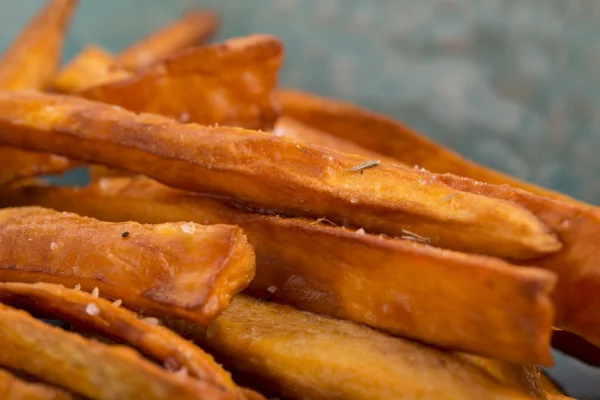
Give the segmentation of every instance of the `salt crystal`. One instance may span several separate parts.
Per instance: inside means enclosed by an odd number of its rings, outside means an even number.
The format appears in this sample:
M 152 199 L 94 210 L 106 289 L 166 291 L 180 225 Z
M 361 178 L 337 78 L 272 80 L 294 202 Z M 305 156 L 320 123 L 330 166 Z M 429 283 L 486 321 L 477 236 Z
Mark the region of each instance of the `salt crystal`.
M 93 297 L 99 297 L 99 291 L 98 287 L 94 287 L 94 288 L 91 294 L 92 294 Z
M 357 230 L 356 233 L 357 236 L 361 236 L 365 235 L 365 230 L 362 228 L 361 228 Z
M 50 247 L 52 251 L 56 250 L 58 249 L 58 245 L 54 242 L 51 242 Z
M 193 222 L 189 222 L 180 226 L 181 230 L 185 233 L 189 234 L 193 234 L 195 231 L 195 225 Z
M 85 310 L 87 314 L 91 316 L 95 316 L 99 315 L 100 311 L 98 307 L 94 303 L 89 303 L 86 307 L 86 309 Z
M 267 287 L 269 288 L 267 290 L 271 293 L 275 293 L 277 289 L 276 286 L 272 285 L 274 286 Z

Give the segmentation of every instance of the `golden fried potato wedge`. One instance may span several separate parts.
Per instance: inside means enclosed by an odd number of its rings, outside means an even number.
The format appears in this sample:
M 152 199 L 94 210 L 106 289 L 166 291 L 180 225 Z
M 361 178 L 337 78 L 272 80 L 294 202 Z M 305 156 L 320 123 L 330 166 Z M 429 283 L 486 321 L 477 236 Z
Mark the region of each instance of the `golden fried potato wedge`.
M 253 35 L 245 37 L 235 38 L 220 44 L 194 48 L 182 51 L 163 62 L 131 78 L 86 89 L 78 94 L 84 97 L 121 106 L 132 111 L 154 113 L 175 118 L 182 122 L 194 122 L 210 125 L 215 124 L 265 130 L 271 130 L 279 113 L 279 107 L 275 99 L 278 72 L 283 59 L 283 47 L 278 38 L 265 35 Z
M 252 381 L 289 399 L 425 399 L 437 400 L 502 399 L 526 399 L 543 398 L 544 393 L 539 388 L 539 368 L 504 365 L 502 373 L 491 374 L 487 371 L 500 368 L 494 365 L 487 366 L 487 360 L 476 363 L 459 355 L 427 347 L 405 339 L 391 337 L 366 327 L 349 322 L 296 310 L 290 307 L 256 300 L 239 295 L 235 297 L 231 305 L 208 328 L 183 321 L 169 321 L 168 325 L 186 337 L 210 347 L 226 365 L 242 375 L 250 376 Z M 536 371 L 529 375 L 527 371 Z M 486 365 L 483 369 L 478 364 Z
M 173 223 L 154 225 L 142 225 L 136 222 L 108 223 L 68 213 L 63 213 L 38 207 L 0 209 L 0 281 L 34 282 L 41 281 L 61 283 L 71 286 L 79 285 L 90 292 L 96 286 L 107 297 L 118 298 L 133 308 L 153 312 L 178 315 L 203 322 L 209 321 L 229 304 L 231 295 L 245 288 L 254 277 L 254 252 L 239 227 L 221 225 L 208 227 L 191 223 Z
M 370 150 L 410 165 L 417 165 L 435 173 L 450 173 L 493 184 L 507 184 L 533 193 L 558 199 L 574 201 L 573 199 L 563 194 L 522 181 L 510 176 L 467 160 L 463 157 L 415 131 L 401 122 L 345 102 L 321 97 L 310 93 L 289 89 L 283 89 L 278 92 L 278 98 L 283 109 L 284 114 L 316 128 Z
M 17 371 L 21 371 L 42 380 L 95 400 L 126 399 L 154 399 L 158 400 L 185 399 L 235 399 L 235 395 L 209 382 L 191 378 L 184 374 L 177 374 L 166 371 L 144 359 L 134 350 L 121 346 L 109 346 L 96 341 L 85 339 L 76 334 L 68 332 L 35 319 L 25 312 L 0 304 L 0 365 Z
M 208 11 L 193 9 L 189 9 L 181 18 L 151 34 L 138 42 L 122 51 L 118 56 L 116 60 L 117 64 L 122 67 L 134 71 L 148 67 L 167 58 L 175 52 L 205 42 L 215 33 L 219 26 L 220 20 L 218 14 L 212 11 Z
M 49 0 L 46 5 L 30 22 L 6 51 L 0 60 L 0 88 L 5 90 L 44 89 L 49 83 L 59 65 L 67 30 L 72 16 L 78 3 L 78 0 Z
M 0 369 L 0 398 L 4 400 L 72 400 L 73 398 L 70 394 L 59 389 L 47 385 L 27 382 L 20 379 L 14 376 L 8 372 Z
M 550 230 L 525 209 L 511 202 L 465 193 L 458 193 L 439 181 L 434 174 L 393 165 L 389 166 L 358 156 L 348 155 L 296 140 L 256 131 L 224 127 L 208 127 L 192 124 L 181 124 L 171 119 L 151 114 L 136 114 L 120 108 L 73 97 L 32 93 L 0 93 L 0 144 L 22 147 L 32 150 L 53 152 L 92 163 L 101 164 L 146 175 L 176 188 L 209 193 L 265 213 L 325 217 L 333 222 L 380 233 L 424 241 L 440 247 L 517 259 L 527 259 L 554 252 L 561 248 L 561 244 Z
M 256 214 L 223 204 L 217 200 L 171 189 L 146 178 L 105 178 L 84 188 L 24 186 L 6 192 L 0 199 L 0 205 L 36 204 L 116 222 L 131 220 L 152 223 L 185 220 L 201 222 L 205 224 L 234 224 L 243 228 L 256 252 L 257 274 L 249 289 L 253 295 L 285 302 L 306 310 L 328 314 L 364 323 L 395 334 L 412 337 L 438 345 L 492 356 L 514 362 L 551 364 L 549 351 L 552 317 L 552 309 L 549 294 L 554 283 L 553 274 L 543 271 L 516 267 L 500 260 L 451 252 L 404 240 L 390 239 L 299 218 L 285 218 Z
M 50 82 L 59 64 L 68 25 L 78 3 L 78 0 L 52 0 L 47 2 L 46 6 L 34 17 L 6 51 L 0 60 L 0 89 L 7 90 L 43 90 Z M 9 147 L 0 147 L 0 187 L 19 179 L 26 178 L 40 174 L 60 173 L 76 165 L 69 162 L 66 158 L 48 154 L 27 152 Z
M 52 85 L 54 90 L 63 93 L 73 93 L 110 82 L 122 80 L 132 76 L 134 74 L 115 65 L 114 55 L 97 45 L 88 45 L 78 54 L 63 68 L 59 72 L 54 78 Z
M 234 393 L 241 391 L 234 383 L 229 374 L 206 353 L 198 347 L 169 330 L 159 325 L 156 319 L 138 319 L 136 314 L 116 304 L 83 291 L 68 289 L 63 286 L 43 283 L 29 284 L 9 282 L 0 284 L 0 303 L 29 310 L 34 310 L 77 326 L 100 332 L 112 339 L 126 343 L 165 365 L 172 370 L 186 369 L 189 375 Z M 90 304 L 94 305 L 94 312 L 90 314 Z

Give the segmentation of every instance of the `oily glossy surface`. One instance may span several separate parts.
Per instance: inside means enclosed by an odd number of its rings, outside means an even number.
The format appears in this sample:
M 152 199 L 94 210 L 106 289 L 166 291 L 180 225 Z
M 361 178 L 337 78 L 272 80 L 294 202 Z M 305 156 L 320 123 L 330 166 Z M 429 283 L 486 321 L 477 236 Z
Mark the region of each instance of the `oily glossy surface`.
M 254 276 L 254 252 L 239 227 L 222 225 L 207 227 L 191 223 L 172 223 L 156 225 L 143 225 L 136 222 L 108 223 L 70 213 L 62 213 L 38 207 L 0 209 L 0 280 L 31 282 L 41 281 L 58 282 L 70 286 L 79 285 L 90 292 L 96 286 L 106 296 L 122 300 L 127 305 L 150 312 L 171 313 L 204 322 L 213 318 L 229 303 L 231 295 L 245 288 Z
M 240 374 L 250 376 L 255 383 L 289 399 L 409 399 L 428 398 L 441 400 L 524 399 L 546 398 L 539 371 L 534 367 L 514 367 L 504 364 L 504 372 L 489 374 L 488 370 L 499 369 L 492 361 L 481 359 L 478 363 L 465 359 L 460 355 L 429 348 L 405 339 L 394 338 L 360 325 L 296 310 L 290 307 L 260 301 L 242 296 L 236 296 L 231 306 L 208 327 L 173 320 L 168 324 L 184 336 L 209 346 L 220 355 L 224 363 Z M 560 394 L 555 399 L 566 398 Z
M 111 221 L 134 220 L 151 223 L 181 220 L 188 220 L 206 224 L 236 224 L 242 228 L 256 251 L 257 273 L 249 291 L 256 296 L 276 299 L 306 310 L 333 315 L 363 323 L 397 334 L 406 335 L 438 345 L 480 353 L 515 362 L 547 364 L 551 362 L 548 346 L 553 313 L 549 295 L 555 282 L 554 275 L 541 270 L 520 268 L 497 259 L 451 252 L 404 240 L 384 238 L 305 219 L 260 215 L 224 205 L 216 200 L 171 189 L 145 178 L 104 178 L 84 188 L 24 186 L 5 193 L 0 200 L 3 205 L 36 204 Z
M 46 385 L 35 383 L 26 382 L 1 369 L 0 370 L 0 397 L 4 400 L 72 400 L 73 398 L 70 394 L 59 389 Z
M 189 375 L 233 393 L 238 392 L 239 388 L 233 382 L 228 373 L 219 366 L 210 355 L 166 328 L 138 318 L 136 314 L 105 299 L 96 297 L 84 291 L 68 289 L 63 286 L 43 283 L 28 284 L 8 282 L 0 284 L 0 303 L 24 309 L 36 311 L 76 326 L 94 330 L 120 342 L 124 342 L 165 365 L 172 371 L 185 367 Z M 90 303 L 94 304 L 98 311 L 96 315 L 91 315 L 85 311 Z
M 54 327 L 35 319 L 25 312 L 0 304 L 0 365 L 17 370 L 95 400 L 132 400 L 141 398 L 150 400 L 195 399 L 235 399 L 233 395 L 225 392 L 214 385 L 184 376 L 177 376 L 145 360 L 134 350 L 120 346 L 109 346 Z
M 220 44 L 186 49 L 170 57 L 165 61 L 130 78 L 86 89 L 78 94 L 87 98 L 121 106 L 129 110 L 139 112 L 149 112 L 171 117 L 182 122 L 194 122 L 209 125 L 216 124 L 266 130 L 271 129 L 279 113 L 279 105 L 276 101 L 275 92 L 277 84 L 277 75 L 283 60 L 283 47 L 281 42 L 273 36 L 256 35 L 232 39 Z
M 53 152 L 82 160 L 141 173 L 177 188 L 210 193 L 263 212 L 326 218 L 337 223 L 395 236 L 417 235 L 440 247 L 519 259 L 525 259 L 557 251 L 562 246 L 549 229 L 522 207 L 509 202 L 466 193 L 458 194 L 429 173 L 395 166 L 381 165 L 362 170 L 367 158 L 340 153 L 293 139 L 250 130 L 182 124 L 167 118 L 149 114 L 135 114 L 120 108 L 73 97 L 27 93 L 12 94 L 1 93 L 0 106 L 4 111 L 0 118 L 0 143 Z

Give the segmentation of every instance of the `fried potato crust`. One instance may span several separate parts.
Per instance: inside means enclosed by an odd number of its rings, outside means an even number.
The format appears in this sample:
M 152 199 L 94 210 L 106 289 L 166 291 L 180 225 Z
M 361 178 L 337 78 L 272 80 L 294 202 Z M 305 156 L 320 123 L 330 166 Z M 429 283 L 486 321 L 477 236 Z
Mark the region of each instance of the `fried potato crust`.
M 24 372 L 37 378 L 95 400 L 130 399 L 166 400 L 175 399 L 235 399 L 234 395 L 208 382 L 169 372 L 145 360 L 134 350 L 121 346 L 108 346 L 96 341 L 90 340 L 37 320 L 25 312 L 0 304 L 0 365 L 5 367 Z
M 421 134 L 399 121 L 345 102 L 321 97 L 310 93 L 289 89 L 282 89 L 277 94 L 285 115 L 292 117 L 306 124 L 353 143 L 371 151 L 376 152 L 412 166 L 417 165 L 435 173 L 450 173 L 493 184 L 508 184 L 541 195 L 563 200 L 576 201 L 566 195 L 522 181 L 510 176 L 470 161 Z
M 121 67 L 134 71 L 148 67 L 169 57 L 175 52 L 204 42 L 210 39 L 219 27 L 220 19 L 217 13 L 210 11 L 190 9 L 179 19 L 163 27 L 125 49 L 117 56 L 116 63 Z
M 66 156 L 143 174 L 180 189 L 210 193 L 264 213 L 325 217 L 333 222 L 380 233 L 425 241 L 439 247 L 518 259 L 527 259 L 558 251 L 562 245 L 547 227 L 522 207 L 510 202 L 467 193 L 458 193 L 438 180 L 434 174 L 396 166 L 377 165 L 363 157 L 344 154 L 300 141 L 256 131 L 224 127 L 207 127 L 194 124 L 183 124 L 154 114 L 136 114 L 120 108 L 73 97 L 31 93 L 0 93 L 0 144 L 17 146 L 39 151 L 59 152 Z
M 70 286 L 79 285 L 90 292 L 96 286 L 107 297 L 119 299 L 133 308 L 153 313 L 178 315 L 205 323 L 213 318 L 229 304 L 231 296 L 246 287 L 254 276 L 254 252 L 240 228 L 226 225 L 204 226 L 191 223 L 171 223 L 155 225 L 143 225 L 135 222 L 109 223 L 68 213 L 63 213 L 38 207 L 0 209 L 0 281 L 34 282 L 41 281 L 60 283 Z
M 8 372 L 0 369 L 0 397 L 4 400 L 71 400 L 74 398 L 70 394 L 59 389 L 46 385 L 35 383 L 26 382 L 14 376 Z
M 242 296 L 236 296 L 231 305 L 208 328 L 183 321 L 169 321 L 168 325 L 184 336 L 210 347 L 224 363 L 242 375 L 248 375 L 252 381 L 289 399 L 417 399 L 455 400 L 484 399 L 525 399 L 544 398 L 540 388 L 538 368 L 504 365 L 505 370 L 512 369 L 514 373 L 502 372 L 494 375 L 475 363 L 464 359 L 460 355 L 427 347 L 405 339 L 391 337 L 361 325 L 297 310 L 290 307 L 256 300 Z M 528 370 L 537 372 L 527 376 Z M 485 365 L 487 361 L 481 360 L 480 364 Z M 489 369 L 500 367 L 490 365 Z
M 271 130 L 279 113 L 279 107 L 275 94 L 278 73 L 283 59 L 283 44 L 276 37 L 264 35 L 252 35 L 228 40 L 220 44 L 191 48 L 178 53 L 159 64 L 130 78 L 104 84 L 83 90 L 79 95 L 87 98 L 121 106 L 131 111 L 154 113 L 174 118 L 182 122 L 194 122 L 209 125 L 215 124 L 265 130 Z
M 210 224 L 234 224 L 243 228 L 256 252 L 257 274 L 249 289 L 253 295 L 285 302 L 306 310 L 332 315 L 364 323 L 395 334 L 412 337 L 441 346 L 484 354 L 520 363 L 551 363 L 549 344 L 553 311 L 549 296 L 555 281 L 553 274 L 533 268 L 527 269 L 517 267 L 497 259 L 457 253 L 403 240 L 387 238 L 299 218 L 286 218 L 256 214 L 225 205 L 217 200 L 171 189 L 146 178 L 105 178 L 84 188 L 21 186 L 5 193 L 0 199 L 0 205 L 36 204 L 111 221 L 134 220 L 151 223 L 187 220 Z
M 114 340 L 126 343 L 163 364 L 173 371 L 185 368 L 188 375 L 222 388 L 233 393 L 239 393 L 239 397 L 243 396 L 227 372 L 208 354 L 198 347 L 166 328 L 157 324 L 159 320 L 149 319 L 139 319 L 136 314 L 105 299 L 96 297 L 84 291 L 68 289 L 61 285 L 41 283 L 29 284 L 9 282 L 0 284 L 0 303 L 29 310 L 34 310 L 65 322 L 101 333 Z M 95 305 L 96 312 L 92 314 L 87 312 L 91 302 Z

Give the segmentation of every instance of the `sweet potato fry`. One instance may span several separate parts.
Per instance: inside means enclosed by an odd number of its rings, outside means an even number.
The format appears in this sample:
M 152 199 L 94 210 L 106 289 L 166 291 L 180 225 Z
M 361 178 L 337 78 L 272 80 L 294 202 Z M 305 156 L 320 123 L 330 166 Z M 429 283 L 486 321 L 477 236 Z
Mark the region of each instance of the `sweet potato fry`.
M 428 242 L 439 247 L 519 259 L 528 259 L 560 250 L 561 244 L 549 229 L 523 208 L 510 202 L 466 193 L 459 194 L 427 172 L 395 166 L 386 166 L 359 156 L 348 155 L 289 138 L 283 138 L 262 132 L 223 127 L 205 127 L 193 124 L 181 124 L 168 118 L 150 114 L 136 114 L 120 108 L 73 97 L 32 93 L 0 94 L 0 144 L 16 146 L 38 151 L 57 152 L 69 157 L 143 174 L 180 189 L 210 193 L 266 213 L 325 217 L 333 222 L 380 233 Z
M 186 368 L 188 375 L 222 388 L 233 393 L 240 393 L 240 389 L 235 385 L 228 373 L 207 354 L 198 347 L 151 320 L 139 320 L 136 314 L 105 299 L 95 297 L 87 292 L 69 289 L 59 285 L 40 283 L 34 284 L 12 283 L 0 283 L 0 303 L 28 310 L 34 310 L 77 326 L 100 332 L 112 339 L 127 343 L 173 370 Z M 89 314 L 89 304 L 94 304 L 95 313 Z
M 209 321 L 228 304 L 232 295 L 247 286 L 254 276 L 254 253 L 239 227 L 221 225 L 208 227 L 190 223 L 174 223 L 155 225 L 143 225 L 134 222 L 108 223 L 67 213 L 62 213 L 38 207 L 0 209 L 0 281 L 34 282 L 39 281 L 55 282 L 73 286 L 78 285 L 90 291 L 97 286 L 106 297 L 118 298 L 133 308 L 167 314 L 173 314 L 203 322 Z
M 49 0 L 47 4 L 30 22 L 4 54 L 0 60 L 0 87 L 5 90 L 44 89 L 51 80 L 60 62 L 64 40 L 69 23 L 78 2 L 77 0 Z
M 65 93 L 73 93 L 110 82 L 118 81 L 133 76 L 131 72 L 125 70 L 115 65 L 114 57 L 111 53 L 96 45 L 87 45 L 84 49 L 69 62 L 54 78 L 52 85 L 54 90 Z
M 208 328 L 183 321 L 169 321 L 168 325 L 186 337 L 207 345 L 219 356 L 224 363 L 243 375 L 249 375 L 255 384 L 259 383 L 288 399 L 434 399 L 438 400 L 499 399 L 525 399 L 542 398 L 536 374 L 526 379 L 526 368 L 505 366 L 507 370 L 512 368 L 518 380 L 504 371 L 497 374 L 498 379 L 471 361 L 466 361 L 458 355 L 427 347 L 404 339 L 391 337 L 366 327 L 349 322 L 299 311 L 289 307 L 256 300 L 236 295 L 231 305 Z M 539 373 L 536 367 L 526 367 L 534 370 Z
M 272 298 L 311 311 L 333 315 L 363 323 L 397 334 L 412 337 L 441 346 L 469 351 L 521 363 L 550 363 L 549 340 L 552 311 L 549 294 L 554 281 L 552 274 L 535 269 L 523 269 L 495 259 L 454 253 L 403 240 L 389 239 L 322 224 L 315 224 L 305 219 L 260 215 L 225 205 L 217 200 L 171 189 L 145 178 L 104 179 L 85 188 L 24 186 L 5 193 L 0 199 L 0 205 L 37 204 L 112 221 L 134 220 L 151 223 L 182 220 L 198 221 L 207 224 L 232 223 L 243 228 L 256 252 L 258 273 L 250 288 L 251 294 L 265 298 Z
M 522 181 L 510 176 L 470 161 L 415 131 L 401 122 L 351 104 L 295 90 L 287 89 L 279 91 L 278 98 L 285 114 L 309 125 L 370 150 L 395 159 L 409 165 L 417 165 L 433 172 L 442 173 L 450 173 L 493 184 L 508 184 L 541 195 L 563 200 L 576 201 L 566 195 Z
M 59 64 L 64 40 L 69 22 L 78 2 L 77 0 L 51 0 L 31 21 L 6 51 L 0 60 L 0 89 L 7 90 L 24 90 L 28 89 L 39 90 L 45 89 L 50 82 Z M 8 147 L 0 147 L 0 188 L 14 180 L 47 173 L 60 173 L 71 167 L 75 167 L 66 158 L 49 154 L 27 152 Z
M 176 54 L 165 61 L 131 78 L 86 89 L 78 94 L 84 97 L 122 106 L 127 109 L 138 112 L 149 112 L 167 116 L 186 122 L 195 122 L 209 125 L 215 124 L 267 130 L 272 129 L 275 121 L 279 114 L 279 107 L 275 99 L 275 91 L 277 84 L 277 76 L 283 57 L 283 46 L 277 38 L 264 35 L 254 35 L 245 37 L 235 38 L 220 44 L 189 49 Z
M 158 400 L 177 399 L 235 399 L 235 395 L 211 383 L 166 371 L 144 359 L 134 350 L 119 346 L 110 346 L 87 339 L 35 319 L 25 312 L 0 304 L 0 365 L 29 374 L 42 380 L 95 400 L 121 399 L 154 399 Z
M 167 58 L 175 52 L 201 43 L 209 39 L 216 31 L 219 25 L 219 17 L 215 12 L 192 9 L 186 12 L 180 19 L 164 27 L 124 50 L 120 53 L 116 60 L 118 65 L 126 69 L 133 70 L 139 70 L 161 61 Z
M 72 400 L 73 398 L 70 394 L 59 389 L 46 385 L 28 382 L 24 381 L 1 369 L 0 370 L 0 398 L 4 400 Z

